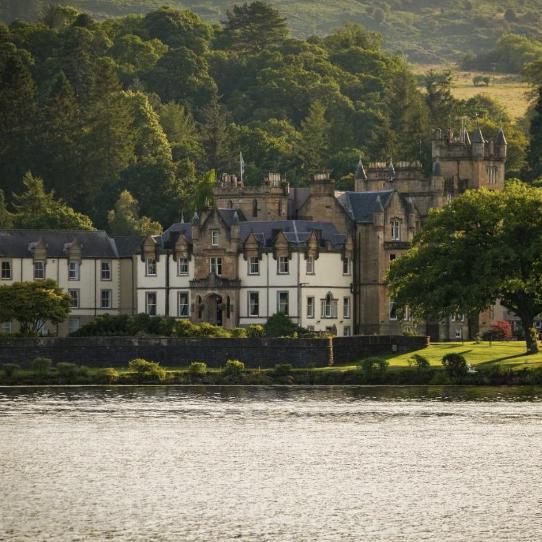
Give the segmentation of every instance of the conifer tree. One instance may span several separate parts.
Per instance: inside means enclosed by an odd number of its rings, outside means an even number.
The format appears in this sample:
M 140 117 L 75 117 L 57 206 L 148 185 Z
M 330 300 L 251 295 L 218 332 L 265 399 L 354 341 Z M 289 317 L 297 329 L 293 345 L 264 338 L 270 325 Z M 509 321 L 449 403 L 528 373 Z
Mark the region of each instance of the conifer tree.
M 327 164 L 328 155 L 327 157 L 329 124 L 326 118 L 326 109 L 321 102 L 316 101 L 311 104 L 306 118 L 301 123 L 301 136 L 298 151 L 298 156 L 301 163 L 301 168 L 304 173 L 305 177 L 322 170 Z
M 225 109 L 220 103 L 217 95 L 215 94 L 208 105 L 203 109 L 203 142 L 207 160 L 207 170 L 215 170 L 220 174 L 228 169 L 231 164 L 232 152 L 230 142 L 228 135 L 228 115 Z
M 542 86 L 538 90 L 539 95 L 529 129 L 530 139 L 527 155 L 527 160 L 529 171 L 529 176 L 532 180 L 536 180 L 542 177 Z
M 137 234 L 141 235 L 158 234 L 162 233 L 162 228 L 160 224 L 151 220 L 147 217 L 139 217 L 139 208 L 137 200 L 125 189 L 119 196 L 114 208 L 108 212 L 108 218 L 109 232 L 113 235 L 132 235 Z
M 0 228 L 8 228 L 12 227 L 13 223 L 13 218 L 12 214 L 8 210 L 6 204 L 4 192 L 0 189 Z

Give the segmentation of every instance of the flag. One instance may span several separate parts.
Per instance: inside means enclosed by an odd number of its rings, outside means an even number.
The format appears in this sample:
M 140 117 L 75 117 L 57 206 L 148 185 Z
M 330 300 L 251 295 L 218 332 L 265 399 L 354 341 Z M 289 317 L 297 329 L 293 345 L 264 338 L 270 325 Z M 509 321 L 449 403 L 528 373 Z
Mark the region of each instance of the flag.
M 240 178 L 242 182 L 243 180 L 243 179 L 245 171 L 245 163 L 243 157 L 242 152 L 240 152 Z

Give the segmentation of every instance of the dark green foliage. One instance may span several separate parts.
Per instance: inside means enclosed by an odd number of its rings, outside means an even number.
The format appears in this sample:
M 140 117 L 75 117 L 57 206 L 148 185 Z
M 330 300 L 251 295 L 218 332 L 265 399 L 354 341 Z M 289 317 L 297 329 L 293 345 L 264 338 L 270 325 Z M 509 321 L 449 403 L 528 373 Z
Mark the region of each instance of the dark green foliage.
M 273 337 L 284 337 L 293 336 L 298 329 L 297 325 L 293 323 L 291 319 L 285 314 L 280 312 L 273 315 L 269 318 L 264 326 L 266 336 Z
M 245 372 L 245 364 L 238 360 L 227 360 L 222 372 L 226 376 L 234 377 L 238 377 Z
M 206 362 L 201 362 L 195 361 L 190 364 L 188 368 L 188 372 L 191 377 L 200 378 L 205 376 L 208 371 Z
M 1 367 L 5 376 L 10 379 L 15 377 L 20 369 L 20 367 L 18 364 L 10 363 L 6 363 L 1 366 Z
M 359 365 L 359 370 L 365 382 L 370 383 L 379 383 L 384 380 L 389 363 L 386 359 L 376 358 L 367 358 L 361 361 Z
M 465 359 L 463 355 L 456 353 L 449 353 L 444 356 L 442 360 L 442 364 L 448 376 L 453 379 L 459 381 L 466 376 L 467 372 L 467 364 Z
M 64 381 L 68 381 L 73 380 L 77 376 L 80 371 L 79 365 L 73 363 L 65 362 L 60 362 L 56 364 L 56 369 L 60 378 Z
M 34 359 L 33 358 L 31 366 L 33 371 L 39 374 L 46 374 L 52 366 L 52 360 L 49 358 L 42 357 L 38 357 Z
M 542 178 L 542 86 L 540 86 L 538 90 L 538 97 L 530 125 L 529 132 L 530 139 L 527 154 L 528 173 L 530 178 L 534 180 Z
M 275 365 L 274 372 L 273 370 L 275 376 L 279 377 L 283 377 L 290 376 L 293 368 L 291 364 L 277 364 L 279 365 Z

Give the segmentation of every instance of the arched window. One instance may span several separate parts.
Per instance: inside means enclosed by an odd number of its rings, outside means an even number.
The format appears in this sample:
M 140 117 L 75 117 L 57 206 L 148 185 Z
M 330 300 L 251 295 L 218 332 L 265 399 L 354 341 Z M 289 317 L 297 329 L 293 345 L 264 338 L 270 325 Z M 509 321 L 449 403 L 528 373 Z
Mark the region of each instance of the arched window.
M 321 299 L 321 318 L 337 318 L 337 299 L 334 299 L 330 291 L 322 301 Z
M 256 199 L 254 199 L 252 203 L 252 215 L 253 217 L 257 217 L 258 215 L 258 203 Z
M 230 200 L 228 202 L 228 207 L 229 209 L 233 209 L 233 202 L 234 201 Z
M 278 205 L 278 215 L 281 216 L 282 216 L 283 212 L 282 200 L 279 200 Z

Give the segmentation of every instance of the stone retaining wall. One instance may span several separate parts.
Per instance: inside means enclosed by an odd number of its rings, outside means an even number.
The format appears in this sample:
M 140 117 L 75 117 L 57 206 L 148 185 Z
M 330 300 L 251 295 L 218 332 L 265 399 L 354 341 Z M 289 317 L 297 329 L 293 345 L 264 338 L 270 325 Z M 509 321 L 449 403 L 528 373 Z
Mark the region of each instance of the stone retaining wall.
M 35 357 L 49 357 L 55 362 L 71 362 L 92 367 L 125 367 L 130 360 L 139 357 L 158 362 L 165 366 L 182 366 L 194 361 L 204 361 L 211 367 L 220 367 L 229 359 L 239 359 L 249 367 L 273 368 L 277 363 L 289 363 L 297 367 L 325 366 L 331 363 L 344 363 L 356 361 L 369 355 L 379 355 L 392 352 L 405 352 L 422 348 L 428 344 L 427 337 L 381 336 L 357 336 L 328 339 L 304 339 L 270 338 L 240 339 L 198 338 L 124 337 L 62 337 L 26 338 L 0 337 L 0 363 L 17 363 L 23 367 L 28 366 Z

